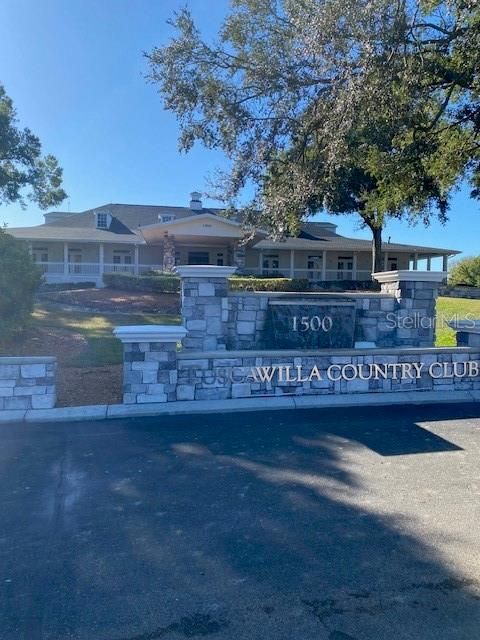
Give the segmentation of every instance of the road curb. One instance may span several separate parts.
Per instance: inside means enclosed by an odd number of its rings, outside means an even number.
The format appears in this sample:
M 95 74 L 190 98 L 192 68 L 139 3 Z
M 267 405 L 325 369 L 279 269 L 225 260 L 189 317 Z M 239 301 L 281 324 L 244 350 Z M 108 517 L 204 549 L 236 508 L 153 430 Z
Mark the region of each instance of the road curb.
M 370 406 L 447 404 L 480 402 L 480 391 L 457 391 L 440 394 L 436 392 L 406 392 L 392 393 L 360 394 L 345 396 L 288 396 L 233 399 L 210 401 L 183 401 L 168 403 L 155 403 L 128 405 L 119 404 L 113 405 L 93 405 L 48 409 L 0 411 L 0 424 L 13 423 L 39 423 L 72 422 L 113 419 L 196 414 L 302 409 L 322 409 L 364 407 Z

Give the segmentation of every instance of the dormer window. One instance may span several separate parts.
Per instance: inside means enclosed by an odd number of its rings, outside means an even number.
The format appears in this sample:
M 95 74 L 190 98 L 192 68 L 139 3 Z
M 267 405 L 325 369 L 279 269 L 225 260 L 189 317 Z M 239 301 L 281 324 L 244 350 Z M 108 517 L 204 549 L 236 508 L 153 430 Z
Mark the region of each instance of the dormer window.
M 160 213 L 159 218 L 162 223 L 167 223 L 173 221 L 175 218 L 176 217 L 172 214 L 161 214 Z
M 107 213 L 100 212 L 96 213 L 96 227 L 99 229 L 108 229 L 110 224 L 111 216 Z

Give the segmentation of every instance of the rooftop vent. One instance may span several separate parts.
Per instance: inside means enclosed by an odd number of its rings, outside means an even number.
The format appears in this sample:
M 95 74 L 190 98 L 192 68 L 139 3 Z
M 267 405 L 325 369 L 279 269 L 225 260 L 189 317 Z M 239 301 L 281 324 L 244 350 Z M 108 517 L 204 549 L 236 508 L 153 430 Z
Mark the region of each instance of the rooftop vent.
M 200 211 L 202 210 L 202 206 L 201 193 L 199 192 L 192 192 L 190 195 L 190 209 L 196 211 Z

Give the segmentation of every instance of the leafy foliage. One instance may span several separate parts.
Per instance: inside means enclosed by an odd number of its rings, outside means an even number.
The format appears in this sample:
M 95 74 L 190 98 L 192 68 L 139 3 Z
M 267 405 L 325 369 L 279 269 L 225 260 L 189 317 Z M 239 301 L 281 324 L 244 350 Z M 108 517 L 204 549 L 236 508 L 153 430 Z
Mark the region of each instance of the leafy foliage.
M 475 257 L 470 257 L 464 258 L 455 263 L 449 274 L 448 283 L 451 285 L 461 285 L 463 284 L 471 286 L 480 287 L 480 256 Z
M 28 128 L 22 130 L 18 128 L 17 116 L 11 99 L 7 96 L 4 87 L 0 84 L 0 205 L 18 202 L 25 207 L 25 190 L 28 199 L 37 203 L 40 208 L 44 209 L 58 205 L 65 199 L 66 194 L 62 187 L 62 170 L 54 156 L 50 155 L 42 156 L 41 142 Z
M 298 291 L 308 291 L 310 288 L 308 280 L 299 278 L 285 278 L 281 277 L 271 278 L 266 278 L 246 277 L 236 276 L 229 279 L 229 283 L 231 291 L 283 291 L 287 292 Z
M 166 108 L 174 112 L 180 125 L 179 147 L 186 152 L 196 143 L 223 150 L 232 163 L 228 172 L 219 175 L 214 190 L 231 207 L 246 193 L 254 194 L 244 207 L 247 221 L 269 228 L 273 237 L 297 233 L 300 221 L 322 208 L 331 213 L 359 213 L 363 223 L 373 231 L 376 248 L 381 248 L 381 231 L 388 216 L 405 217 L 411 222 L 429 222 L 434 214 L 446 220 L 449 195 L 463 177 L 471 177 L 474 195 L 478 194 L 479 174 L 480 15 L 476 0 L 301 0 L 235 0 L 214 44 L 204 41 L 187 9 L 177 14 L 171 23 L 177 33 L 167 46 L 154 48 L 147 57 L 150 65 L 149 80 L 157 86 Z
M 126 291 L 139 291 L 161 293 L 177 293 L 180 288 L 180 280 L 178 276 L 172 275 L 134 275 L 126 273 L 106 273 L 103 277 L 104 284 L 109 287 Z
M 24 242 L 14 238 L 0 228 L 0 340 L 4 341 L 10 339 L 15 333 L 23 331 L 28 323 L 33 309 L 34 295 L 41 282 L 41 273 L 34 263 Z

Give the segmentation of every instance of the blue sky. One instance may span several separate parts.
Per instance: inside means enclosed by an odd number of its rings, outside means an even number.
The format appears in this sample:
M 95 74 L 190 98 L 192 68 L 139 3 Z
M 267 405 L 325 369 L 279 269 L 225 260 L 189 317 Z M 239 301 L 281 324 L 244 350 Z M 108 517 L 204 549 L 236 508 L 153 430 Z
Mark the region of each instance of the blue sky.
M 45 151 L 56 155 L 64 170 L 64 186 L 70 197 L 60 208 L 79 211 L 110 202 L 187 205 L 190 191 L 206 189 L 206 177 L 225 162 L 221 154 L 197 147 L 187 155 L 178 153 L 176 120 L 172 115 L 163 111 L 160 99 L 153 86 L 147 84 L 143 76 L 147 69 L 143 52 L 168 41 L 173 32 L 166 22 L 176 9 L 188 4 L 204 33 L 213 36 L 228 6 L 226 0 L 190 0 L 186 3 L 178 0 L 3 0 L 0 5 L 0 81 L 14 101 L 22 125 L 28 126 L 40 137 Z M 422 226 L 410 227 L 405 223 L 389 223 L 384 235 L 396 241 L 460 249 L 467 254 L 480 254 L 480 202 L 470 201 L 466 187 L 453 197 L 449 223 L 444 227 L 435 222 L 427 230 Z M 18 206 L 0 207 L 0 223 L 16 226 L 39 224 L 43 221 L 42 212 L 30 206 L 24 211 Z M 356 216 L 334 218 L 342 234 L 370 238 L 368 230 L 359 231 Z

